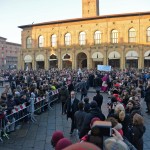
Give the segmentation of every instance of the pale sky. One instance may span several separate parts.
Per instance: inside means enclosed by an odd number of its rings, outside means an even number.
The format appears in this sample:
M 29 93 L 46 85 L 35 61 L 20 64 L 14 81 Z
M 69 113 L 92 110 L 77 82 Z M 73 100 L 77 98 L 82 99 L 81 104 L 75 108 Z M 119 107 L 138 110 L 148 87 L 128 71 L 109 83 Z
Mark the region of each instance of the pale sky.
M 7 38 L 7 41 L 21 44 L 21 29 L 18 28 L 18 26 L 23 25 L 32 24 L 34 21 L 34 24 L 38 23 L 51 21 L 54 20 L 60 20 L 74 18 L 81 18 L 82 16 L 82 0 L 0 0 L 0 36 L 3 37 Z M 150 0 L 99 0 L 100 10 L 100 15 L 113 14 L 123 13 L 138 12 L 150 11 Z

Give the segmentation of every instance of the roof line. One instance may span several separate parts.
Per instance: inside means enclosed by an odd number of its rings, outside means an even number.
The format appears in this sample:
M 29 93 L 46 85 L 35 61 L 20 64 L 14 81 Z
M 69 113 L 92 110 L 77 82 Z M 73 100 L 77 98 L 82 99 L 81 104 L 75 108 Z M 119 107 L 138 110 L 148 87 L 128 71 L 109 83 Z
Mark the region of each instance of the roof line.
M 124 17 L 133 16 L 146 15 L 150 15 L 150 11 L 146 11 L 148 12 L 137 12 L 131 13 L 115 14 L 107 15 L 99 16 L 84 18 L 75 18 L 71 19 L 61 20 L 46 22 L 39 23 L 35 24 L 31 24 L 19 26 L 18 27 L 23 29 L 24 28 L 38 26 L 53 24 L 58 24 L 72 22 L 84 21 L 89 20 L 94 20 L 98 19 L 111 18 Z

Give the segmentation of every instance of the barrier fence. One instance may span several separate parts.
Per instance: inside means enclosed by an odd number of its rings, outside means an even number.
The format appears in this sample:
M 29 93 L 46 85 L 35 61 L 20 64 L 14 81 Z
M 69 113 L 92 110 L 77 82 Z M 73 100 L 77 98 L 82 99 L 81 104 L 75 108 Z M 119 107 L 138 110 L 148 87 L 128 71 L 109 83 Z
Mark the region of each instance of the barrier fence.
M 2 117 L 0 117 L 0 141 L 3 142 L 2 136 L 3 137 L 7 137 L 5 138 L 9 139 L 9 137 L 7 133 L 8 132 L 14 131 L 16 126 L 17 126 L 22 122 L 28 122 L 30 119 L 33 123 L 35 120 L 32 120 L 33 115 L 37 113 L 41 113 L 45 109 L 52 109 L 52 103 L 56 102 L 58 99 L 59 93 L 59 89 L 56 90 L 52 91 L 51 91 L 47 93 L 46 92 L 46 96 L 36 98 L 34 101 L 34 105 L 33 107 L 31 102 L 29 105 L 28 103 L 24 103 L 14 107 L 9 115 L 7 115 L 7 112 L 4 112 L 4 116 Z M 31 109 L 34 108 L 34 110 Z

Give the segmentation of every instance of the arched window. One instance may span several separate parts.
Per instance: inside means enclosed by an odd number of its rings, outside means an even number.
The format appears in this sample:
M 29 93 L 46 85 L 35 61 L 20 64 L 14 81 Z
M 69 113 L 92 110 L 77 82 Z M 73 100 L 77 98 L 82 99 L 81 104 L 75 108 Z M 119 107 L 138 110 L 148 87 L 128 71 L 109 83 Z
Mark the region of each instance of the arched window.
M 71 35 L 72 34 L 68 33 L 66 34 L 65 35 L 65 45 L 67 46 L 71 45 Z
M 56 47 L 57 45 L 57 37 L 54 33 L 51 37 L 51 45 L 52 47 Z
M 101 44 L 101 31 L 96 31 L 94 35 L 94 40 L 95 44 Z
M 71 58 L 69 54 L 66 54 L 64 57 L 64 59 L 70 59 Z
M 136 32 L 134 28 L 130 28 L 132 29 L 129 29 L 128 34 L 128 39 L 129 43 L 133 43 L 136 42 Z
M 148 27 L 147 30 L 147 42 L 150 42 L 150 27 Z
M 40 47 L 44 47 L 44 37 L 43 36 L 39 36 L 38 45 Z
M 79 44 L 81 45 L 85 45 L 86 43 L 86 36 L 85 32 L 80 32 L 79 37 Z
M 26 48 L 32 48 L 32 41 L 31 37 L 27 37 L 26 42 Z
M 118 31 L 116 30 L 112 30 L 111 33 L 111 43 L 118 43 Z

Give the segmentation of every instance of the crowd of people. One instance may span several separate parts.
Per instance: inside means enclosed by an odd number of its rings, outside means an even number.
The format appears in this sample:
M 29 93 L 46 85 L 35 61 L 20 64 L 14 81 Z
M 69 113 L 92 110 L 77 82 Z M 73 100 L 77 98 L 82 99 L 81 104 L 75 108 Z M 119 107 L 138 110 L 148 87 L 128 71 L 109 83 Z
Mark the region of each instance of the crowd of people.
M 83 143 L 86 142 L 92 143 L 100 149 L 113 150 L 125 150 L 132 149 L 143 150 L 143 135 L 146 130 L 143 117 L 143 112 L 141 109 L 141 102 L 144 98 L 147 108 L 146 113 L 150 115 L 150 75 L 149 70 L 138 71 L 134 69 L 120 71 L 118 70 L 114 70 L 110 72 L 103 72 L 96 70 L 92 70 L 82 69 L 77 70 L 65 69 L 61 70 L 52 68 L 54 69 L 47 70 L 29 71 L 1 71 L 2 76 L 8 76 L 8 81 L 10 86 L 6 87 L 6 90 L 1 94 L 0 105 L 1 118 L 5 118 L 6 122 L 10 123 L 13 119 L 17 119 L 18 115 L 11 118 L 5 116 L 11 114 L 11 110 L 17 105 L 24 103 L 30 106 L 31 115 L 24 118 L 24 121 L 28 122 L 31 117 L 32 122 L 36 122 L 34 107 L 35 98 L 44 96 L 48 99 L 47 93 L 50 93 L 52 90 L 59 89 L 58 99 L 62 105 L 62 115 L 65 115 L 71 119 L 71 125 L 70 134 L 72 135 L 77 128 L 79 141 L 84 148 Z M 52 138 L 52 144 L 56 150 L 60 150 L 66 147 L 74 146 L 70 140 L 64 137 L 62 131 L 57 131 L 54 134 L 55 139 Z M 103 114 L 102 107 L 103 101 L 108 101 L 103 98 L 101 92 L 108 93 L 109 100 L 107 104 L 108 110 L 107 116 Z M 95 88 L 96 94 L 91 100 L 87 95 L 88 91 L 90 87 Z M 46 107 L 41 107 L 37 113 L 41 113 L 47 109 Z M 81 92 L 81 98 L 77 100 L 76 93 Z M 101 132 L 105 130 L 100 127 L 106 128 L 106 132 Z M 46 100 L 41 105 L 45 106 Z M 3 114 L 5 109 L 6 114 Z

